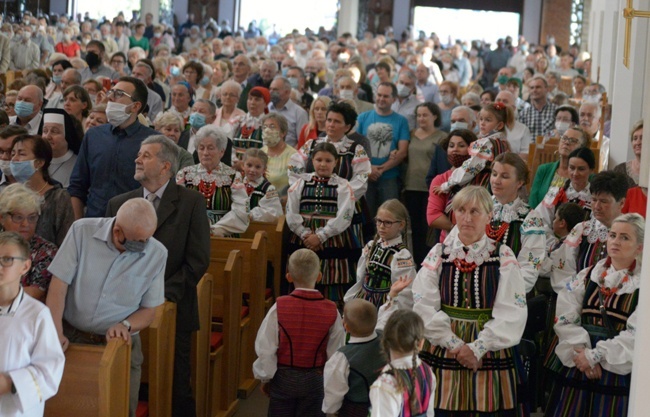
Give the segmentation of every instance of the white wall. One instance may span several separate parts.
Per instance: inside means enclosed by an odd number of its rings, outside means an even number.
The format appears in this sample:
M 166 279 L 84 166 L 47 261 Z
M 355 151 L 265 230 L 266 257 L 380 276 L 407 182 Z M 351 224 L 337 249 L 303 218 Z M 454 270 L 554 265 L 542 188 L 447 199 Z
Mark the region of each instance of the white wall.
M 359 0 L 340 0 L 340 6 L 338 16 L 337 36 L 341 36 L 344 33 L 348 32 L 356 36 L 358 27 L 358 18 Z
M 521 18 L 522 20 L 522 34 L 529 43 L 539 44 L 540 39 L 539 38 L 540 34 L 542 10 L 542 0 L 524 0 L 523 11 Z
M 401 35 L 404 30 L 408 29 L 409 24 L 410 12 L 410 0 L 393 0 L 393 17 L 392 24 L 394 31 L 394 35 L 397 40 L 401 39 Z M 415 34 L 411 34 L 412 37 Z

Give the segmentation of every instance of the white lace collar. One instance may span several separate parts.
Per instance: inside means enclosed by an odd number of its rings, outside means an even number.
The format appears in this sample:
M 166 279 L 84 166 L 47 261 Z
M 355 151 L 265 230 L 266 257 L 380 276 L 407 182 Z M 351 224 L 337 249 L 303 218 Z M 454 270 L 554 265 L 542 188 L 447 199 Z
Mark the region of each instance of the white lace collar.
M 588 221 L 585 222 L 585 226 L 583 230 L 583 236 L 587 236 L 587 240 L 590 244 L 594 244 L 598 241 L 602 242 L 606 242 L 609 229 L 603 224 L 596 219 L 595 217 L 591 217 Z
M 450 242 L 450 245 L 445 245 L 443 253 L 448 256 L 448 260 L 452 261 L 456 259 L 464 259 L 465 261 L 479 265 L 487 261 L 494 252 L 496 247 L 495 241 L 484 235 L 480 240 L 468 246 L 464 245 L 458 236 Z
M 621 287 L 617 290 L 617 294 L 628 294 L 632 293 L 639 288 L 640 284 L 641 263 L 637 260 L 634 270 L 630 271 L 626 268 L 617 271 L 612 264 L 607 269 L 606 266 L 607 258 L 606 258 L 599 261 L 594 267 L 591 273 L 590 280 L 600 285 L 599 281 L 603 272 L 607 272 L 604 281 L 604 287 L 609 288 L 615 288 L 621 285 Z M 629 276 L 627 282 L 622 283 L 625 276 Z
M 574 187 L 571 181 L 569 185 L 565 192 L 568 200 L 578 200 L 582 201 L 591 202 L 590 182 L 588 182 L 586 187 L 582 191 L 577 191 Z
M 386 248 L 396 246 L 402 243 L 402 238 L 401 234 L 396 237 L 387 241 L 380 238 L 378 242 L 382 248 Z
M 499 203 L 497 199 L 493 196 L 494 209 L 493 210 L 493 220 L 509 223 L 519 220 L 524 220 L 530 211 L 530 207 L 525 203 L 518 197 L 512 202 L 504 204 Z

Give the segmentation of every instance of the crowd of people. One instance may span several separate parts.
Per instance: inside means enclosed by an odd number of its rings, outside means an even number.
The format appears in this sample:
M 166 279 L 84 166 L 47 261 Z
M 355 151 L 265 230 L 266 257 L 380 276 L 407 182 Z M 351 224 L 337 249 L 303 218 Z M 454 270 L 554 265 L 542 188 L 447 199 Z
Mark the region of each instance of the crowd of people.
M 252 221 L 275 222 L 285 214 L 290 234 L 285 243 L 287 280 L 258 332 L 253 370 L 270 400 L 269 415 L 356 415 L 526 416 L 535 405 L 527 395 L 529 385 L 538 389 L 547 417 L 626 414 L 632 366 L 647 189 L 639 186 L 643 122 L 631 126 L 632 159 L 609 170 L 609 108 L 603 100 L 605 88 L 592 80 L 589 55 L 574 48 L 531 44 L 522 37 L 501 39 L 493 46 L 465 39 L 444 45 L 435 34 L 395 39 L 392 33 L 332 36 L 328 31 L 264 35 L 254 26 L 233 33 L 227 22 L 198 24 L 191 15 L 178 27 L 154 22 L 151 15 L 127 22 L 121 12 L 111 21 L 25 14 L 16 21 L 0 25 L 0 74 L 8 74 L 0 104 L 0 266 L 0 322 L 0 352 L 9 352 L 0 363 L 0 410 L 11 415 L 37 415 L 62 378 L 63 354 L 70 342 L 98 344 L 120 337 L 132 343 L 130 413 L 136 415 L 142 358 L 139 332 L 152 322 L 155 308 L 166 300 L 177 303 L 172 405 L 174 416 L 196 416 L 190 377 L 191 334 L 199 328 L 196 286 L 209 265 L 210 237 L 239 237 Z M 521 338 L 533 340 L 544 363 L 545 385 L 527 375 L 519 348 Z M 556 143 L 558 160 L 529 171 L 528 156 L 531 143 Z M 538 301 L 549 300 L 546 323 L 536 323 Z M 572 92 L 559 88 L 571 79 Z M 4 337 L 18 331 L 22 338 Z

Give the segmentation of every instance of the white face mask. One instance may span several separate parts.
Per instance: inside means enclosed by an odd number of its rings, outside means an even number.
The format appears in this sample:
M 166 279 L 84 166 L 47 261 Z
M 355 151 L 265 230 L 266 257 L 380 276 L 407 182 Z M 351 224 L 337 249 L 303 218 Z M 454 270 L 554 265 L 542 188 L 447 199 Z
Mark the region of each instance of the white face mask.
M 556 131 L 557 130 L 562 134 L 568 130 L 570 126 L 570 124 L 569 122 L 557 121 L 555 124 Z
M 117 127 L 123 124 L 132 114 L 126 112 L 126 108 L 131 105 L 126 105 L 121 103 L 113 102 L 108 101 L 106 111 L 107 118 L 109 123 L 114 126 Z
M 7 175 L 11 176 L 12 174 L 10 169 L 10 165 L 11 161 L 0 160 L 0 171 L 6 175 Z
M 340 90 L 339 92 L 339 96 L 341 99 L 348 100 L 354 100 L 354 91 L 352 90 Z
M 398 96 L 402 98 L 407 97 L 410 95 L 410 88 L 403 84 L 399 83 L 398 83 L 396 87 L 397 87 Z
M 262 135 L 263 142 L 266 146 L 273 147 L 279 143 L 281 139 L 279 130 L 270 128 L 263 128 Z

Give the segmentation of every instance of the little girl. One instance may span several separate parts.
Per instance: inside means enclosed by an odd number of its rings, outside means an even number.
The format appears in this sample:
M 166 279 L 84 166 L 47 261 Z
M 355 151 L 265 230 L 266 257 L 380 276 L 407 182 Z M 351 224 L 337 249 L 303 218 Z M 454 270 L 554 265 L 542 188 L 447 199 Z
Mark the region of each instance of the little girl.
M 430 367 L 419 359 L 418 354 L 424 344 L 424 325 L 420 316 L 409 310 L 397 310 L 389 318 L 384 329 L 382 340 L 382 347 L 390 362 L 383 368 L 382 373 L 370 388 L 371 417 L 425 416 L 434 417 L 434 404 L 433 397 L 436 390 L 436 380 Z
M 243 181 L 249 198 L 249 216 L 251 220 L 262 222 L 276 222 L 279 217 L 283 214 L 282 206 L 277 192 L 275 188 L 264 176 L 267 167 L 268 157 L 266 153 L 256 148 L 250 148 L 244 153 L 243 166 L 245 177 Z
M 415 264 L 403 238 L 407 229 L 408 213 L 404 205 L 396 199 L 391 199 L 383 203 L 379 208 L 375 220 L 377 231 L 375 238 L 366 245 L 359 260 L 357 268 L 357 282 L 346 294 L 344 300 L 346 302 L 354 298 L 361 298 L 372 302 L 378 309 L 385 302 L 392 283 L 402 277 L 414 279 L 416 274 Z M 412 309 L 412 296 L 409 288 L 395 301 L 400 309 Z
M 314 172 L 300 174 L 300 178 L 289 188 L 288 195 L 286 221 L 293 234 L 290 238 L 288 249 L 288 255 L 300 248 L 305 247 L 316 252 L 321 260 L 322 284 L 320 288 L 328 299 L 338 302 L 342 305 L 343 296 L 349 287 L 349 283 L 354 281 L 357 258 L 350 256 L 352 252 L 350 248 L 352 243 L 350 228 L 355 202 L 354 194 L 348 181 L 333 173 L 338 157 L 336 149 L 331 143 L 323 142 L 315 146 L 312 155 Z
M 514 114 L 512 109 L 502 103 L 486 104 L 479 113 L 479 139 L 471 144 L 469 152 L 471 157 L 455 170 L 447 182 L 434 189 L 436 193 L 449 193 L 455 187 L 460 187 L 469 184 L 488 187 L 489 183 L 492 161 L 500 154 L 511 150 L 506 138 L 506 127 L 514 124 Z

